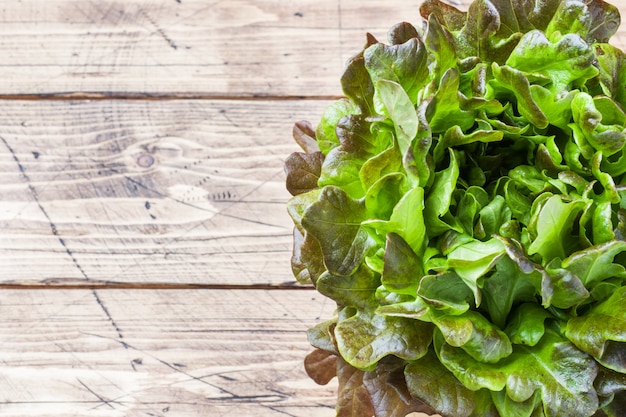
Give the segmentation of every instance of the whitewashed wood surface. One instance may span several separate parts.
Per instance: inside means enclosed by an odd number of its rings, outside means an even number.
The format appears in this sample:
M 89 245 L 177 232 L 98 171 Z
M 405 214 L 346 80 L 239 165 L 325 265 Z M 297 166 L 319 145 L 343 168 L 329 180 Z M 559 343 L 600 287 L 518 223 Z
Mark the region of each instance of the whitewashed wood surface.
M 338 94 L 338 76 L 345 61 L 364 44 L 366 30 L 383 36 L 391 25 L 403 20 L 418 20 L 419 2 L 367 0 L 227 0 L 128 0 L 124 1 L 44 0 L 3 1 L 0 10 L 0 49 L 4 52 L 0 68 L 4 94 L 70 94 L 78 92 L 99 93 L 106 96 L 213 96 L 244 97 L 325 96 Z
M 332 306 L 320 299 L 312 291 L 190 290 L 172 291 L 150 290 L 67 291 L 49 290 L 4 290 L 0 295 L 0 416 L 7 416 L 241 416 L 332 416 L 333 387 L 317 387 L 302 371 L 302 361 L 309 348 L 303 332 L 321 318 L 332 314 Z
M 309 349 L 304 330 L 333 314 L 334 305 L 316 293 L 295 283 L 290 270 L 291 222 L 286 213 L 283 162 L 297 148 L 290 137 L 293 123 L 304 118 L 316 123 L 324 107 L 341 95 L 339 79 L 345 61 L 362 47 L 367 31 L 384 40 L 387 29 L 399 21 L 419 22 L 419 1 L 341 0 L 125 0 L 24 0 L 0 2 L 0 261 L 0 416 L 267 416 L 332 417 L 336 385 L 316 386 L 304 373 L 302 361 Z M 614 43 L 626 45 L 621 31 Z
M 0 205 L 0 280 L 77 279 L 135 282 L 241 284 L 294 282 L 289 265 L 293 225 L 286 212 L 285 205 L 288 195 L 284 184 L 283 161 L 288 154 L 296 149 L 290 136 L 294 121 L 320 114 L 327 102 L 311 100 L 273 100 L 251 101 L 225 100 L 117 100 L 74 101 L 0 100 L 0 193 L 3 201 Z

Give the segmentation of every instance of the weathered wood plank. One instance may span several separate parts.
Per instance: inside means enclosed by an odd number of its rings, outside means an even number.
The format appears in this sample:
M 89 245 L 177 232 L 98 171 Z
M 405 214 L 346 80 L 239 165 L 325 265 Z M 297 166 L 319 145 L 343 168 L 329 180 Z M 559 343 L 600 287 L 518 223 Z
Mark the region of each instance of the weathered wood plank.
M 292 223 L 286 212 L 285 203 L 289 197 L 284 185 L 283 161 L 288 154 L 298 149 L 291 137 L 292 124 L 299 119 L 318 119 L 327 101 L 124 101 L 67 102 L 53 101 L 3 101 L 0 123 L 0 280 L 21 280 L 67 278 L 135 282 L 254 284 L 293 282 L 289 263 Z
M 419 3 L 402 1 L 354 0 L 331 1 L 303 0 L 297 2 L 238 0 L 221 1 L 185 0 L 140 1 L 25 0 L 18 2 L 6 2 L 0 10 L 0 81 L 0 94 L 30 94 L 94 92 L 110 95 L 153 94 L 240 96 L 322 96 L 340 94 L 338 76 L 346 60 L 363 45 L 366 30 L 383 37 L 392 25 L 403 20 L 417 20 Z
M 22 291 L 0 291 L 0 414 L 4 416 L 156 416 L 211 416 L 230 415 L 253 416 L 333 416 L 336 380 L 325 386 L 318 386 L 305 375 L 302 363 L 310 348 L 304 330 L 320 321 L 332 317 L 333 305 L 314 293 L 298 291 L 130 291 Z
M 17 2 L 5 2 L 0 10 L 0 95 L 25 95 L 93 93 L 109 96 L 128 96 L 143 97 L 160 95 L 212 97 L 318 97 L 335 96 L 341 93 L 338 79 L 346 60 L 362 47 L 366 30 L 384 41 L 388 29 L 400 20 L 420 24 L 419 1 L 342 0 L 332 1 L 302 0 L 297 2 L 238 0 L 208 2 L 201 0 L 140 1 L 24 0 Z M 623 26 L 613 42 L 620 47 L 626 46 L 626 31 Z M 463 9 L 469 0 L 449 0 Z M 624 9 L 620 2 L 613 2 Z

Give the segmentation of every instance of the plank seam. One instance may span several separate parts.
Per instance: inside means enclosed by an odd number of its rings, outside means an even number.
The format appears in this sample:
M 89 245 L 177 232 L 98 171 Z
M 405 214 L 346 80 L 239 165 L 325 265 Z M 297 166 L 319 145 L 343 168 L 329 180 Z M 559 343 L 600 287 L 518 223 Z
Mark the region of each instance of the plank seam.
M 341 95 L 266 95 L 262 94 L 240 95 L 202 94 L 180 93 L 169 94 L 134 92 L 54 92 L 50 93 L 29 94 L 27 93 L 21 94 L 0 94 L 0 100 L 31 101 L 39 100 L 58 101 L 81 101 L 85 100 L 94 101 L 116 100 L 125 101 L 175 101 L 179 100 L 218 101 L 301 101 L 305 100 L 316 101 L 334 101 L 346 97 Z
M 139 283 L 137 282 L 122 282 L 102 280 L 92 280 L 86 281 L 70 278 L 58 278 L 38 281 L 8 281 L 0 282 L 0 290 L 105 290 L 303 290 L 307 291 L 316 289 L 313 285 L 290 282 L 276 284 L 266 283 L 244 284 L 218 284 L 196 283 L 172 283 L 150 282 Z

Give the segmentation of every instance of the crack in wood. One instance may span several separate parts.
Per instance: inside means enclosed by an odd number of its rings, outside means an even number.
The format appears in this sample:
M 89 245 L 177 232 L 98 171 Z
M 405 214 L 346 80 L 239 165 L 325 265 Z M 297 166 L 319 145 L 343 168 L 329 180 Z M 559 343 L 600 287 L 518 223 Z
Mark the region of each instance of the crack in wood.
M 173 50 L 178 50 L 178 45 L 174 41 L 157 22 L 153 19 L 151 17 L 144 9 L 141 9 L 141 13 L 145 18 L 156 30 L 151 34 L 158 34 Z
M 77 381 L 89 392 L 99 399 L 102 404 L 102 405 L 106 405 L 110 407 L 111 409 L 115 409 L 115 407 L 111 404 L 113 403 L 117 403 L 114 401 L 105 399 L 105 398 L 96 392 L 78 378 L 77 377 Z
M 0 136 L 0 139 L 8 150 L 11 155 L 27 185 L 33 199 L 48 222 L 52 235 L 56 237 L 58 241 L 64 249 L 66 254 L 69 256 L 72 262 L 78 270 L 86 282 L 91 280 L 76 258 L 74 254 L 60 234 L 55 224 L 41 202 L 38 195 L 37 191 L 33 185 L 31 180 L 15 151 L 4 137 Z M 107 308 L 105 307 L 95 289 L 91 291 L 96 301 L 111 323 L 116 331 L 120 339 L 124 338 L 119 328 L 110 314 Z
M 123 335 L 119 327 L 116 322 L 113 318 L 108 309 L 103 302 L 100 297 L 96 290 L 92 290 L 92 293 L 96 301 L 103 311 L 107 317 L 109 321 L 114 328 L 120 341 L 120 342 L 125 349 L 129 349 L 127 345 L 123 340 Z
M 221 216 L 260 225 L 284 229 L 284 226 L 255 220 L 229 214 L 224 212 L 228 207 L 222 210 L 212 210 L 201 207 L 180 199 L 174 198 L 155 189 L 151 188 L 127 175 L 121 172 L 109 167 L 110 171 L 115 173 L 121 175 L 128 181 L 139 187 L 156 194 L 160 197 L 172 200 L 180 204 L 213 214 L 215 216 Z M 243 198 L 257 190 L 261 186 L 265 184 L 261 184 L 242 197 Z
M 4 137 L 0 136 L 0 139 L 8 150 L 17 166 L 21 176 L 23 177 L 28 187 L 30 193 L 37 206 L 48 222 L 51 231 L 63 248 L 65 252 L 70 258 L 77 269 L 85 279 L 89 280 L 89 278 L 79 263 L 61 235 L 60 235 L 56 226 L 45 209 L 40 200 L 37 191 L 33 185 L 31 180 L 16 153 Z
M 92 336 L 114 341 L 122 345 L 127 349 L 131 349 L 151 358 L 172 370 L 200 383 L 207 385 L 231 397 L 225 399 L 235 400 L 240 397 L 237 394 L 218 385 L 209 382 L 200 377 L 193 375 L 172 363 L 166 361 L 148 352 L 131 345 L 121 340 L 116 339 L 101 335 L 89 333 L 83 333 Z
M 281 410 L 277 407 L 273 406 L 267 406 L 267 408 L 271 410 L 285 415 L 289 417 L 298 417 L 297 415 Z

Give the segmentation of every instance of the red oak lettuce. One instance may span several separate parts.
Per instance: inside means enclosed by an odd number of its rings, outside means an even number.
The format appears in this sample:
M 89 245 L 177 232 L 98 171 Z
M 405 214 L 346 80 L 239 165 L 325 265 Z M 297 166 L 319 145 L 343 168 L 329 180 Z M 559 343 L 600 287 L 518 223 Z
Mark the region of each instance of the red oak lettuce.
M 310 343 L 317 348 L 306 360 L 310 375 L 322 384 L 339 375 L 338 416 L 402 416 L 417 410 L 452 417 L 490 416 L 553 417 L 620 416 L 626 401 L 626 54 L 607 42 L 620 25 L 618 9 L 600 0 L 475 0 L 465 12 L 437 0 L 426 0 L 421 7 L 423 25 L 399 24 L 390 30 L 387 45 L 368 35 L 364 49 L 350 60 L 340 81 L 346 98 L 329 105 L 316 128 L 305 122 L 296 123 L 293 135 L 304 151 L 290 156 L 286 162 L 287 188 L 294 196 L 287 207 L 295 225 L 292 264 L 295 277 L 337 302 L 337 317 L 308 331 Z

